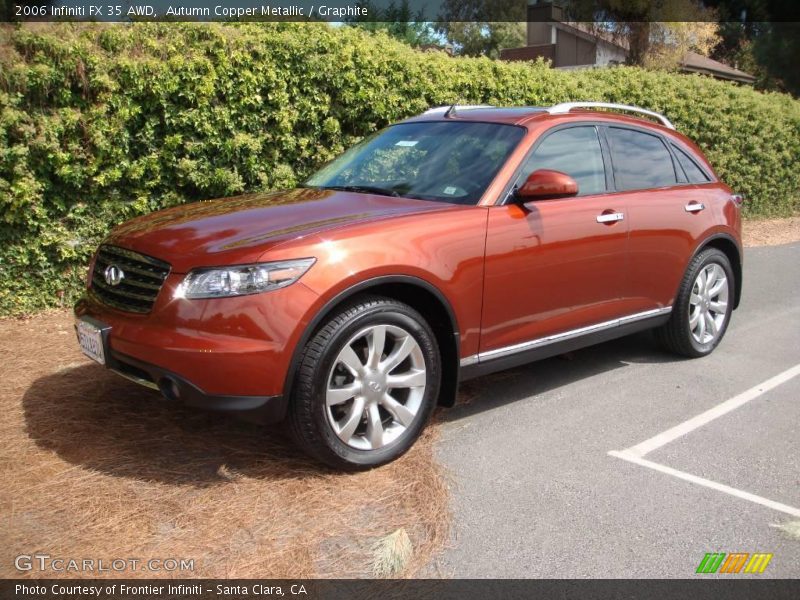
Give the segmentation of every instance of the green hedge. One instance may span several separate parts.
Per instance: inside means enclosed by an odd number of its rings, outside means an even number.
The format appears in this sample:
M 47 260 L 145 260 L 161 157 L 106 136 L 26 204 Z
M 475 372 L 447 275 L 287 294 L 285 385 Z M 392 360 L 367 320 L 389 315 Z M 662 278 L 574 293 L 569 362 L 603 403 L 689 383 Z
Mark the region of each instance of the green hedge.
M 139 214 L 180 203 L 248 191 L 292 186 L 315 167 L 370 131 L 433 106 L 457 102 L 477 102 L 504 105 L 546 105 L 566 100 L 587 99 L 633 103 L 663 112 L 703 147 L 725 181 L 748 197 L 747 216 L 789 215 L 799 209 L 800 103 L 784 95 L 766 94 L 696 76 L 682 76 L 625 68 L 571 72 L 555 71 L 542 64 L 510 64 L 481 59 L 453 59 L 441 53 L 420 53 L 384 36 L 319 24 L 194 25 L 190 24 L 70 25 L 0 27 L 0 314 L 18 314 L 71 303 L 80 289 L 87 261 L 98 240 L 114 225 Z

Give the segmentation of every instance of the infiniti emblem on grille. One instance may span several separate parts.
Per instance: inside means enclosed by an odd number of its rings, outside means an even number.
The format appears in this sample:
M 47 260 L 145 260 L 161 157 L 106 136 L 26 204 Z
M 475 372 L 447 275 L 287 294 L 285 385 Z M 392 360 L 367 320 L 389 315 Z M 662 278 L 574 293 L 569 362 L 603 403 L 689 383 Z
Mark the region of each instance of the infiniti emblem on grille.
M 120 267 L 112 264 L 107 267 L 104 272 L 104 278 L 107 284 L 112 286 L 116 286 L 120 284 L 124 278 L 125 274 Z

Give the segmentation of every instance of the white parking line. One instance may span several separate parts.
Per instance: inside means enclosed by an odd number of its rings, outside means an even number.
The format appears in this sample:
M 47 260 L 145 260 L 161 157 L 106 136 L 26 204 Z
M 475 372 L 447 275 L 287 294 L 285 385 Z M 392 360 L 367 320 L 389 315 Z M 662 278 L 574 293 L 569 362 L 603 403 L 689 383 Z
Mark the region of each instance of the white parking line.
M 608 455 L 699 485 L 785 513 L 800 518 L 800 509 L 790 506 L 741 490 L 642 458 L 647 454 L 728 413 L 799 375 L 800 375 L 800 363 L 728 400 L 637 445 L 621 451 L 609 451 Z
M 623 451 L 629 454 L 641 457 L 702 426 L 760 396 L 800 374 L 800 363 L 730 399 L 721 403 L 702 413 L 643 442 Z
M 776 510 L 795 516 L 800 518 L 800 509 L 796 508 L 741 490 L 710 480 L 668 467 L 659 463 L 647 460 L 626 451 L 609 451 L 608 455 L 642 466 L 718 491 Z

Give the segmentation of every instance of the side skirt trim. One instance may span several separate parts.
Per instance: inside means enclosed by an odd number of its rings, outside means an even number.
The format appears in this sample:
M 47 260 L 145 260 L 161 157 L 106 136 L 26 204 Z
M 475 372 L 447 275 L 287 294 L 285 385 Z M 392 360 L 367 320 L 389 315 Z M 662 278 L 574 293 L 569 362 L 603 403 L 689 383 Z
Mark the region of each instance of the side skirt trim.
M 670 314 L 672 310 L 671 306 L 662 308 L 650 310 L 572 330 L 504 347 L 475 354 L 461 359 L 460 364 L 462 368 L 471 366 L 491 360 L 505 357 L 580 337 L 619 327 L 640 321 Z

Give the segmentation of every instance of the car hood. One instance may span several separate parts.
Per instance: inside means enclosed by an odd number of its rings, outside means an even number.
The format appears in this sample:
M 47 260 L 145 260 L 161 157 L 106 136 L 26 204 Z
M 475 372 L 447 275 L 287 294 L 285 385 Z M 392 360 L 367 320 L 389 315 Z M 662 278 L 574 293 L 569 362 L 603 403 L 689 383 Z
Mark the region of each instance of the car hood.
M 333 228 L 403 214 L 455 208 L 451 205 L 428 201 L 308 188 L 300 188 L 290 191 L 251 194 L 237 197 L 192 203 L 160 211 L 131 220 L 117 227 L 104 242 L 133 250 L 169 262 L 174 272 L 183 273 L 194 267 L 255 262 L 266 250 L 281 243 Z

